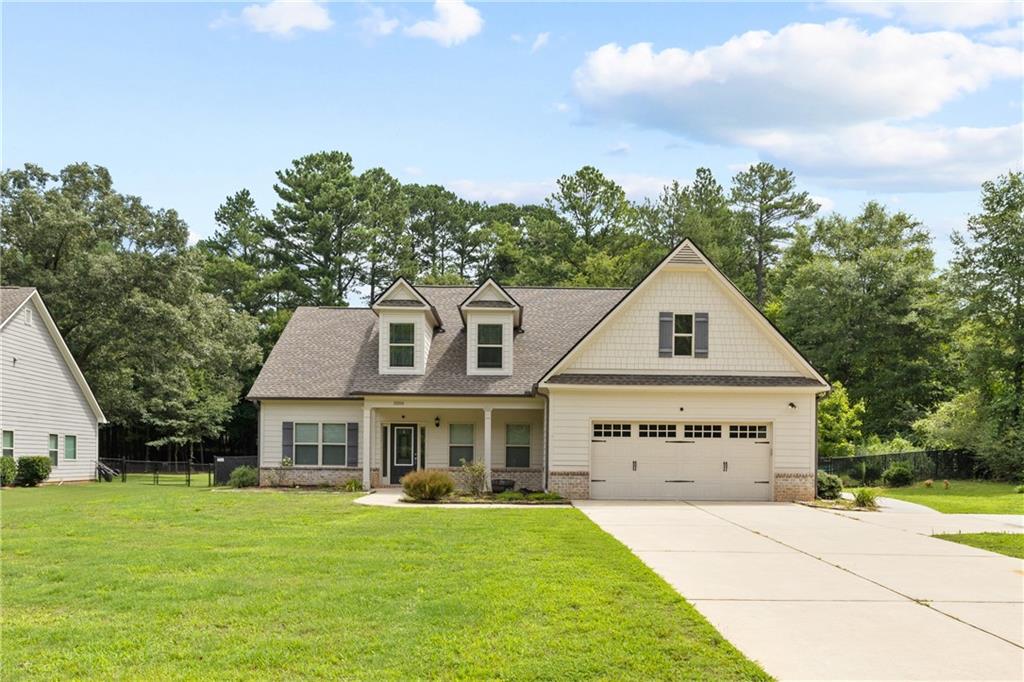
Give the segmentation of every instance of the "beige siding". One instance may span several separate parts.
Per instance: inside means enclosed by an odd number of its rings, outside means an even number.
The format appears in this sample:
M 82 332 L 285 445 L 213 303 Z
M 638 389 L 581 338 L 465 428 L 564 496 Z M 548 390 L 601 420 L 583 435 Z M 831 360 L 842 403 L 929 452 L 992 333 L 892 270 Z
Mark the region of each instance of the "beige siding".
M 327 423 L 343 423 L 356 422 L 360 424 L 360 443 L 365 442 L 362 423 L 363 405 L 361 400 L 344 400 L 340 401 L 324 400 L 314 401 L 292 400 L 267 400 L 260 403 L 260 424 L 261 432 L 259 440 L 260 458 L 260 467 L 280 467 L 282 450 L 282 423 L 287 421 L 296 422 Z M 361 467 L 362 456 L 359 461 Z
M 428 323 L 426 313 L 418 312 L 399 313 L 386 311 L 380 311 L 378 323 L 379 333 L 379 370 L 381 374 L 423 375 L 432 335 L 432 329 Z M 389 367 L 390 357 L 389 358 L 390 323 L 410 323 L 414 325 L 414 366 L 410 368 L 397 368 L 393 369 Z
M 552 471 L 571 471 L 588 470 L 592 421 L 649 421 L 726 423 L 741 421 L 771 424 L 773 433 L 772 452 L 775 472 L 813 472 L 815 449 L 814 416 L 816 399 L 810 393 L 724 392 L 699 391 L 681 392 L 553 389 L 550 398 L 550 467 Z M 788 407 L 791 402 L 796 405 L 796 409 Z
M 14 432 L 16 457 L 31 455 L 48 455 L 49 434 L 59 435 L 58 464 L 51 473 L 49 481 L 94 479 L 98 452 L 98 427 L 96 417 L 39 313 L 31 301 L 0 332 L 0 428 Z M 70 460 L 64 458 L 65 435 L 74 435 L 77 440 L 77 459 Z M 31 324 L 25 324 L 25 314 L 31 307 Z
M 511 375 L 513 371 L 513 349 L 514 345 L 513 312 L 476 312 L 470 311 L 466 313 L 467 323 L 467 375 Z M 477 329 L 480 324 L 502 324 L 502 369 L 482 369 L 477 367 L 477 348 L 478 334 Z
M 658 274 L 611 318 L 601 330 L 584 344 L 566 370 L 580 372 L 659 373 L 666 372 L 789 375 L 802 375 L 807 372 L 796 365 L 780 347 L 722 285 L 705 271 L 666 269 Z M 709 358 L 678 357 L 659 358 L 659 312 L 688 313 L 709 312 Z

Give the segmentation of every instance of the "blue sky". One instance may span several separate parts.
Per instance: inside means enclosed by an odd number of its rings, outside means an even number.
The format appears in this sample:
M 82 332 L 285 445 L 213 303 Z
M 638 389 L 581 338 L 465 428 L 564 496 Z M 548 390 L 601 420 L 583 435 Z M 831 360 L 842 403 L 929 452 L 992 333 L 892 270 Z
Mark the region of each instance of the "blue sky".
M 696 166 L 709 166 L 723 183 L 749 163 L 764 159 L 788 167 L 825 208 L 849 214 L 870 198 L 910 212 L 930 227 L 941 261 L 949 255 L 949 234 L 977 209 L 979 181 L 1022 165 L 1022 5 L 1010 3 L 466 4 L 457 0 L 436 4 L 279 2 L 210 4 L 3 4 L 2 156 L 4 168 L 34 161 L 53 171 L 74 160 L 108 166 L 119 189 L 180 212 L 197 237 L 213 232 L 213 211 L 229 193 L 249 187 L 264 210 L 272 209 L 274 172 L 298 156 L 323 149 L 347 150 L 361 169 L 381 165 L 405 182 L 439 182 L 472 199 L 538 201 L 549 193 L 557 176 L 591 163 L 619 181 L 634 198 L 655 195 L 668 180 L 689 181 Z

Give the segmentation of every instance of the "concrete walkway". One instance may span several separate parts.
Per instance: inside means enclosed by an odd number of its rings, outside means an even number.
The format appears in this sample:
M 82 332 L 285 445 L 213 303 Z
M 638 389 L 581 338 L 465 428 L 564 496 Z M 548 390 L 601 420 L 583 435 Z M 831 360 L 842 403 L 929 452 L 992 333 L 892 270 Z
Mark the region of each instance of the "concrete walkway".
M 778 679 L 851 680 L 885 679 L 956 680 L 1024 680 L 1024 561 L 929 537 L 924 522 L 913 513 L 845 514 L 786 504 L 758 503 L 683 503 L 583 501 L 575 506 L 624 544 L 682 594 L 732 643 Z M 906 520 L 895 525 L 888 525 L 896 516 Z M 933 518 L 943 530 L 950 527 Z

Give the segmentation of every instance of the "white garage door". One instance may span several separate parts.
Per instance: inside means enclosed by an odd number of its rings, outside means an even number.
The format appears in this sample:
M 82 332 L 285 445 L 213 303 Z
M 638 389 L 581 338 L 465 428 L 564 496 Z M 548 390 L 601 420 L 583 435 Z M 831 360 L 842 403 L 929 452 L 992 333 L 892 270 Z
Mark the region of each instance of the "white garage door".
M 591 450 L 591 497 L 599 499 L 736 500 L 771 500 L 771 445 L 769 425 L 754 423 L 649 423 L 645 422 L 607 423 L 593 423 Z

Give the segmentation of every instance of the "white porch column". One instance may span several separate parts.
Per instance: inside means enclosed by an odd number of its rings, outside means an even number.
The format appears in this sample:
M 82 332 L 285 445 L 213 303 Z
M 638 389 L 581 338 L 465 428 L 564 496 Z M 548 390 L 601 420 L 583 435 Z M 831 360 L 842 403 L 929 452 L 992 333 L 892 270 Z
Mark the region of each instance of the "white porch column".
M 362 459 L 362 466 L 363 488 L 369 491 L 371 483 L 371 463 L 373 436 L 372 423 L 372 408 L 363 406 L 363 418 L 362 437 L 360 440 L 360 455 Z
M 486 472 L 485 485 L 487 491 L 491 490 L 492 447 L 492 408 L 488 407 L 484 409 L 484 463 Z

